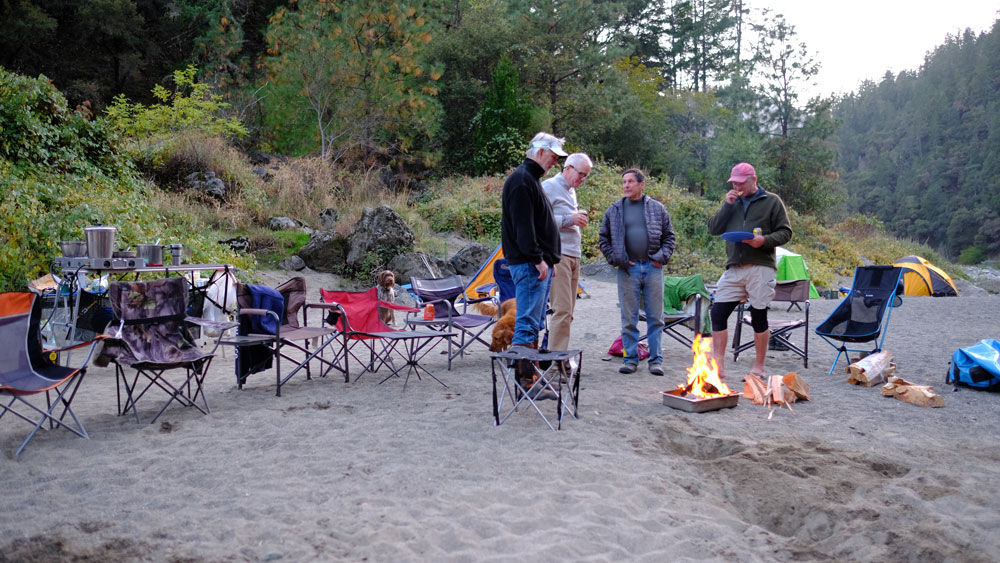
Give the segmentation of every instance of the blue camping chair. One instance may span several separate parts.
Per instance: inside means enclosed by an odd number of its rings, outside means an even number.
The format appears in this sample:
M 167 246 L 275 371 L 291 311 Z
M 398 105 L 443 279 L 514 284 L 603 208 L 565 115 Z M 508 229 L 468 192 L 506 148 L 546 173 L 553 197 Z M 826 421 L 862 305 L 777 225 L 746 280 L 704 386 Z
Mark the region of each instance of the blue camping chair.
M 838 351 L 835 361 L 828 374 L 832 374 L 841 356 L 851 352 L 870 352 L 866 349 L 851 348 L 847 345 L 872 342 L 874 347 L 871 353 L 880 352 L 885 339 L 892 309 L 902 304 L 902 300 L 898 295 L 900 280 L 902 269 L 894 266 L 867 266 L 856 268 L 853 282 L 850 291 L 833 312 L 813 331 Z

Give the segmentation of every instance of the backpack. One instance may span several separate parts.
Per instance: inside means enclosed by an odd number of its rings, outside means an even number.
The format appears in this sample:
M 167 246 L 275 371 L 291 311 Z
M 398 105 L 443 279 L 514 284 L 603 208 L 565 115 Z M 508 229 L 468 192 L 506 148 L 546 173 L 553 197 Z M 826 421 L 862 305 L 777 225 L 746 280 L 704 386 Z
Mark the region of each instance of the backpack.
M 622 357 L 623 349 L 622 337 L 619 335 L 608 350 L 608 355 L 618 357 Z M 640 362 L 650 356 L 648 345 L 644 342 L 638 342 L 638 353 Z
M 957 386 L 961 384 L 978 389 L 1000 389 L 1000 343 L 996 340 L 983 340 L 972 346 L 956 350 L 953 354 L 945 381 Z

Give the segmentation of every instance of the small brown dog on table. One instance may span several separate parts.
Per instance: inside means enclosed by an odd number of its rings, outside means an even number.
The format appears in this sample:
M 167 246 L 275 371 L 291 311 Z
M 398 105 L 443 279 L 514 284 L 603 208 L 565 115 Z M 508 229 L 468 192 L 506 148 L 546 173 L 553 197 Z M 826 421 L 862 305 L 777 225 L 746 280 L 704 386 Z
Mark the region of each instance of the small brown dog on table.
M 494 327 L 492 334 L 492 341 L 489 349 L 493 352 L 499 352 L 507 349 L 511 344 L 513 336 L 516 317 L 516 299 L 509 299 L 500 304 L 500 317 Z
M 376 279 L 377 295 L 379 300 L 391 303 L 395 303 L 396 293 L 396 284 L 394 272 L 387 270 L 383 270 L 377 274 Z M 379 309 L 379 317 L 386 325 L 393 326 L 395 322 L 394 310 L 381 307 Z

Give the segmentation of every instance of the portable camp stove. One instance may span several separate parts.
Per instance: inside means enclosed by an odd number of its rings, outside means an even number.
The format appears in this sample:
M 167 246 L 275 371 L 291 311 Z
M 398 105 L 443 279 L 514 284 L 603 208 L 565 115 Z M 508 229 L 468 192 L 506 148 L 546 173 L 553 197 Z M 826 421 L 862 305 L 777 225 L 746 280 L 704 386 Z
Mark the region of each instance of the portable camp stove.
M 75 270 L 80 269 L 89 271 L 108 270 L 133 269 L 147 266 L 144 258 L 100 258 L 78 257 L 67 257 L 61 256 L 54 259 L 55 266 L 63 270 Z

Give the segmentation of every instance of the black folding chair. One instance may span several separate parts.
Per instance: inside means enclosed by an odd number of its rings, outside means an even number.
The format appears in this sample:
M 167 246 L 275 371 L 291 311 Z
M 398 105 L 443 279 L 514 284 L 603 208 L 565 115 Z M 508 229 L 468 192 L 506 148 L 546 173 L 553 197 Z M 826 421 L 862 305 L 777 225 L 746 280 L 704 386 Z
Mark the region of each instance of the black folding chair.
M 832 374 L 841 355 L 846 355 L 850 352 L 869 352 L 865 349 L 851 348 L 847 344 L 873 343 L 872 353 L 881 351 L 886 336 L 892 309 L 903 303 L 898 293 L 902 268 L 893 266 L 866 266 L 856 268 L 854 278 L 850 292 L 830 315 L 815 329 L 815 333 L 836 349 L 838 353 L 829 373 Z
M 803 358 L 804 367 L 808 369 L 808 355 L 809 299 L 810 280 L 796 280 L 792 281 L 777 282 L 772 303 L 789 303 L 796 304 L 801 303 L 804 308 L 802 317 L 792 318 L 779 318 L 769 315 L 768 323 L 771 334 L 769 345 L 772 350 L 786 350 L 791 351 Z M 755 346 L 752 336 L 748 342 L 742 342 L 743 327 L 752 327 L 751 316 L 743 311 L 745 306 L 741 304 L 738 309 L 738 320 L 733 341 L 733 356 L 734 362 L 741 353 Z M 801 345 L 794 343 L 791 338 L 794 331 L 802 328 L 803 337 Z M 790 308 L 784 312 L 791 312 Z

